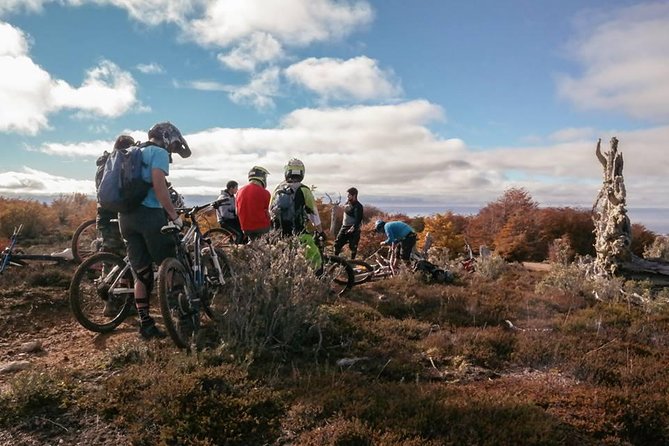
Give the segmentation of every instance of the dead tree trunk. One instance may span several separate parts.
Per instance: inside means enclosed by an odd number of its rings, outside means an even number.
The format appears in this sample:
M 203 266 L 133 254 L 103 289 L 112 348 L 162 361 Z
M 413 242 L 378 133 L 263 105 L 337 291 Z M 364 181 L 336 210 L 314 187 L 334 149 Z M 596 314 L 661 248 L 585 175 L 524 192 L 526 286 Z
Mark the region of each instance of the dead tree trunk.
M 340 204 L 342 199 L 341 194 L 336 202 L 328 193 L 325 194 L 329 201 L 331 206 L 330 221 L 330 231 L 333 238 L 336 237 L 341 226 L 341 216 L 342 212 Z
M 618 140 L 614 136 L 610 142 L 610 151 L 602 154 L 601 147 L 601 139 L 597 142 L 596 155 L 604 169 L 603 176 L 603 183 L 592 209 L 592 216 L 594 224 L 596 258 L 595 263 L 595 273 L 604 276 L 621 275 L 633 278 L 648 278 L 660 284 L 669 283 L 669 263 L 657 259 L 647 260 L 635 256 L 630 249 L 632 238 L 631 226 L 626 209 L 626 192 L 623 175 L 623 158 L 622 153 L 618 152 Z
M 609 276 L 618 273 L 622 264 L 630 260 L 632 256 L 630 248 L 631 242 L 631 227 L 626 208 L 626 193 L 622 171 L 623 167 L 623 156 L 618 151 L 618 141 L 614 136 L 611 140 L 611 150 L 603 155 L 601 151 L 601 139 L 597 142 L 596 155 L 604 169 L 602 187 L 593 206 L 593 220 L 594 224 L 596 257 L 595 268 L 597 274 Z

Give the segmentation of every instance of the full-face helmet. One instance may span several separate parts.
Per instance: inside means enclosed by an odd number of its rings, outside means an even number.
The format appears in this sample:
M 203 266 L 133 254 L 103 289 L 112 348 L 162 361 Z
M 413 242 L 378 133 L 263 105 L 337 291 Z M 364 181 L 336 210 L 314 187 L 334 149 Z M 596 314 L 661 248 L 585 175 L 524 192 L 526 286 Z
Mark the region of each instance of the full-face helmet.
M 299 159 L 293 158 L 285 165 L 284 170 L 284 177 L 287 181 L 300 182 L 304 179 L 305 173 L 305 167 L 303 162 Z
M 256 180 L 262 183 L 263 187 L 267 187 L 267 175 L 270 173 L 264 168 L 259 166 L 255 166 L 248 172 L 248 181 Z
M 183 158 L 187 158 L 191 155 L 191 151 L 186 141 L 177 127 L 169 122 L 160 122 L 151 127 L 151 128 L 148 132 L 148 138 L 170 152 L 179 154 Z

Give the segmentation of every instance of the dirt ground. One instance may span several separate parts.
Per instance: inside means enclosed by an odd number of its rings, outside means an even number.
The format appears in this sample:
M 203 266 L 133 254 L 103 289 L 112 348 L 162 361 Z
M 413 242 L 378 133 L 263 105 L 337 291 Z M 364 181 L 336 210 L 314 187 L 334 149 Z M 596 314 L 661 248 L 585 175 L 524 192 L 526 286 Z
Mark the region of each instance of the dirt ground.
M 36 371 L 74 371 L 85 382 L 95 385 L 106 378 L 111 373 L 100 366 L 111 348 L 126 343 L 144 342 L 138 338 L 136 323 L 131 319 L 125 322 L 111 334 L 98 334 L 89 332 L 78 324 L 70 312 L 68 302 L 68 290 L 62 285 L 55 287 L 32 287 L 22 284 L 12 284 L 18 279 L 12 276 L 16 271 L 8 270 L 0 278 L 0 370 L 7 366 Z M 129 443 L 119 430 L 96 417 L 85 414 L 68 414 L 57 419 L 44 417 L 27 420 L 12 429 L 0 429 L 0 445 L 124 445 Z M 0 372 L 0 391 L 6 391 L 12 378 L 16 375 L 17 371 Z M 31 265 L 19 273 L 29 276 L 39 270 L 40 265 Z

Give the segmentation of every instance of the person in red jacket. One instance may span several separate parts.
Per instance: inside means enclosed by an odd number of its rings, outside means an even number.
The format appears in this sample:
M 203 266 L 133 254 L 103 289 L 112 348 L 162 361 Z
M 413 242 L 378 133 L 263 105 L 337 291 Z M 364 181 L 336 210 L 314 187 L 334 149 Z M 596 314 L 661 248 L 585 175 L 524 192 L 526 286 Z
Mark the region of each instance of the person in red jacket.
M 266 188 L 268 171 L 262 167 L 258 166 L 254 166 L 248 173 L 248 177 L 249 183 L 240 189 L 236 197 L 237 213 L 242 230 L 249 240 L 254 240 L 269 232 L 271 226 L 269 210 L 269 206 L 271 197 L 270 193 Z

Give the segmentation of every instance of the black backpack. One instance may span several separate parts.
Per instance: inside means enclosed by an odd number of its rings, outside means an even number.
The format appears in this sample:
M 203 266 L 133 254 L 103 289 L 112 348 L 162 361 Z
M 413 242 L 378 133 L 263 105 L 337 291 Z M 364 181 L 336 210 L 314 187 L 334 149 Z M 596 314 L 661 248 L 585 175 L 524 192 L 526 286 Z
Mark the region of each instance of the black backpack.
M 303 191 L 301 190 L 304 186 L 299 183 L 293 184 L 289 183 L 277 190 L 271 209 L 272 224 L 275 229 L 280 229 L 285 234 L 298 233 L 303 232 L 307 218 L 305 201 Z

